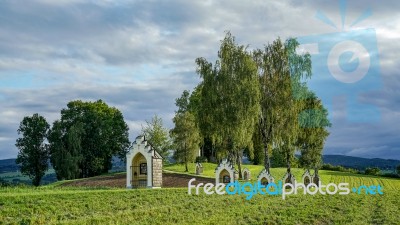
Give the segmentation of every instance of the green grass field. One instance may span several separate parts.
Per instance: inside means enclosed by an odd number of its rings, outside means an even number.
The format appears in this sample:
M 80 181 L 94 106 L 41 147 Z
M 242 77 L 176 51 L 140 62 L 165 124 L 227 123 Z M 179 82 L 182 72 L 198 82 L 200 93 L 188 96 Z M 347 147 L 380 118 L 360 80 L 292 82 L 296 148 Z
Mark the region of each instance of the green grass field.
M 319 174 L 323 183 L 332 183 L 348 182 L 351 186 L 370 185 L 377 185 L 379 184 L 385 188 L 400 190 L 400 179 L 381 177 L 359 174 L 332 171 L 328 171 L 320 170 Z M 243 165 L 242 169 L 246 167 L 250 170 L 251 174 L 251 181 L 256 181 L 259 173 L 263 170 L 263 166 L 257 165 Z M 215 172 L 216 164 L 210 163 L 203 163 L 204 172 L 203 172 L 202 176 L 215 178 Z M 275 179 L 275 181 L 282 179 L 286 172 L 286 168 L 271 168 L 271 173 Z M 184 165 L 177 164 L 170 165 L 164 166 L 164 169 L 182 173 L 186 173 L 183 171 L 185 170 Z M 300 182 L 305 169 L 295 168 L 291 170 L 298 182 Z M 188 174 L 195 175 L 195 164 L 189 164 L 188 168 L 189 170 Z M 314 171 L 309 171 L 312 173 Z
M 329 171 L 320 171 L 322 182 L 348 182 L 352 185 L 367 184 L 365 185 L 379 184 L 384 187 L 384 195 L 351 194 L 347 195 L 291 195 L 285 200 L 280 196 L 255 195 L 251 200 L 247 200 L 245 195 L 187 195 L 187 188 L 140 189 L 132 190 L 107 188 L 99 189 L 58 187 L 58 183 L 37 188 L 30 187 L 18 188 L 6 188 L 0 189 L 0 224 L 399 224 L 400 206 L 400 180 Z M 204 164 L 205 169 L 204 176 L 214 176 L 215 164 Z M 270 170 L 277 181 L 282 177 L 285 169 L 278 168 Z M 165 166 L 166 170 L 182 172 L 183 166 L 179 165 Z M 262 167 L 258 166 L 248 166 L 254 179 Z M 294 173 L 300 180 L 303 170 L 294 168 Z

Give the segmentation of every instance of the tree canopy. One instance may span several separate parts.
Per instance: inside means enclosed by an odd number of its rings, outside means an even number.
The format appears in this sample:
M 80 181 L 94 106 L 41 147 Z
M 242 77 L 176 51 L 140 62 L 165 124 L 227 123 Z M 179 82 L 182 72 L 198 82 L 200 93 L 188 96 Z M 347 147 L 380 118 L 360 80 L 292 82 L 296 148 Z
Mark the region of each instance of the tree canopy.
M 169 153 L 170 148 L 171 150 L 171 142 L 168 129 L 164 127 L 163 123 L 162 118 L 155 114 L 151 120 L 152 121 L 146 121 L 146 125 L 142 127 L 142 135 L 145 135 L 148 141 L 151 143 L 152 147 L 156 149 L 158 153 L 160 153 L 163 158 L 164 162 L 168 159 Z
M 128 127 L 124 120 L 122 113 L 117 109 L 109 106 L 101 100 L 94 102 L 85 102 L 78 100 L 67 103 L 67 108 L 61 110 L 61 119 L 54 122 L 52 128 L 49 133 L 50 153 L 52 164 L 56 172 L 58 179 L 70 179 L 93 176 L 108 172 L 112 165 L 112 156 L 119 156 L 123 159 L 129 148 L 130 144 L 128 136 Z
M 190 104 L 190 98 L 189 100 L 190 92 L 185 90 L 180 98 L 176 98 L 176 105 L 178 109 L 173 120 L 175 127 L 170 130 L 171 136 L 173 140 L 173 144 L 175 151 L 174 158 L 179 162 L 185 162 L 185 171 L 188 172 L 188 163 L 194 161 L 196 157 L 200 147 L 201 138 L 200 137 L 199 129 L 197 125 L 195 116 L 192 113 L 189 108 Z
M 194 115 L 200 130 L 203 147 L 207 144 L 206 140 L 211 140 L 211 154 L 217 157 L 227 157 L 233 163 L 238 162 L 240 171 L 241 154 L 244 152 L 254 163 L 264 163 L 265 168 L 269 173 L 271 154 L 275 157 L 276 163 L 280 164 L 285 163 L 290 174 L 291 162 L 297 162 L 293 154 L 299 149 L 303 156 L 299 162 L 305 167 L 319 167 L 324 143 L 329 133 L 326 128 L 331 125 L 327 117 L 327 111 L 314 93 L 308 89 L 306 81 L 311 78 L 311 57 L 308 53 L 304 54 L 297 54 L 296 49 L 299 45 L 296 39 L 290 38 L 283 42 L 279 38 L 263 48 L 249 51 L 246 46 L 238 45 L 231 33 L 227 32 L 218 52 L 218 58 L 214 64 L 203 58 L 196 58 L 197 72 L 202 80 L 197 86 L 191 95 L 187 91 L 182 94 L 191 101 L 181 101 L 177 102 L 182 108 L 187 109 Z
M 218 53 L 218 60 L 213 64 L 209 62 L 204 58 L 196 58 L 197 72 L 202 79 L 201 103 L 203 120 L 198 122 L 204 124 L 200 127 L 208 127 L 207 131 L 213 142 L 222 146 L 227 150 L 228 157 L 232 163 L 237 162 L 239 167 L 239 174 L 241 174 L 240 168 L 241 158 L 241 150 L 248 146 L 252 147 L 252 134 L 255 126 L 258 120 L 260 93 L 258 86 L 257 66 L 252 57 L 245 46 L 236 44 L 234 37 L 228 32 L 222 41 L 220 49 Z
M 16 146 L 19 150 L 19 152 L 16 161 L 17 164 L 20 164 L 20 169 L 22 174 L 29 176 L 32 180 L 32 185 L 38 186 L 41 180 L 48 168 L 48 161 L 49 157 L 47 149 L 45 142 L 47 136 L 47 132 L 50 126 L 47 122 L 46 119 L 38 114 L 34 114 L 30 117 L 28 116 L 23 118 L 21 122 L 17 133 L 23 136 L 16 140 Z
M 288 168 L 290 171 L 290 162 L 294 154 L 295 149 L 294 145 L 297 138 L 298 128 L 298 122 L 299 106 L 297 97 L 299 89 L 303 86 L 302 79 L 311 77 L 311 59 L 309 54 L 299 55 L 296 53 L 296 49 L 299 44 L 295 39 L 288 39 L 285 43 L 278 39 L 272 43 L 265 46 L 264 50 L 259 49 L 254 51 L 254 59 L 257 63 L 259 72 L 261 99 L 259 103 L 261 109 L 259 127 L 265 151 L 265 157 L 264 164 L 265 168 L 269 173 L 270 163 L 269 155 L 272 149 L 282 151 L 286 159 Z
M 301 110 L 299 118 L 300 129 L 296 145 L 301 152 L 300 161 L 300 165 L 307 169 L 312 168 L 316 169 L 322 166 L 322 152 L 325 141 L 329 134 L 326 128 L 332 126 L 328 118 L 328 112 L 322 103 L 320 99 L 314 93 L 304 88 L 305 97 L 301 103 Z

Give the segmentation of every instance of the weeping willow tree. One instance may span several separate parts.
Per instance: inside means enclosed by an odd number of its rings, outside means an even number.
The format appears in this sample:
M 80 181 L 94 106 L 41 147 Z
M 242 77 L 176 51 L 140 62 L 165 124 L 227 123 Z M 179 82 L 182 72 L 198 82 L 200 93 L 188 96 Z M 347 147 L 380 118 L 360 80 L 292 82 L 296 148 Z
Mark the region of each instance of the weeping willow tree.
M 312 92 L 306 89 L 304 91 L 305 94 L 304 99 L 301 103 L 302 110 L 299 117 L 300 129 L 298 137 L 297 146 L 301 152 L 300 161 L 300 165 L 307 169 L 313 168 L 315 171 L 315 175 L 318 176 L 318 170 L 321 166 L 322 162 L 322 153 L 325 141 L 329 134 L 327 128 L 331 126 L 331 124 L 328 118 L 328 111 L 323 105 L 320 99 Z
M 264 49 L 258 49 L 249 54 L 245 46 L 238 46 L 231 34 L 227 33 L 218 53 L 219 58 L 214 65 L 203 58 L 198 58 L 196 62 L 198 66 L 197 72 L 203 80 L 199 85 L 198 106 L 196 115 L 202 135 L 211 139 L 214 146 L 220 148 L 218 155 L 227 155 L 232 163 L 238 162 L 241 171 L 241 164 L 242 149 L 246 149 L 246 153 L 252 160 L 263 161 L 266 171 L 270 174 L 270 156 L 274 152 L 282 156 L 286 164 L 289 178 L 291 177 L 291 165 L 296 149 L 300 149 L 304 155 L 304 163 L 315 168 L 318 168 L 318 158 L 321 158 L 321 152 L 328 133 L 325 128 L 331 125 L 326 117 L 327 113 L 320 102 L 312 92 L 308 91 L 305 81 L 311 77 L 311 58 L 309 54 L 297 54 L 296 49 L 300 44 L 294 39 L 289 39 L 283 43 L 279 38 L 270 44 L 266 45 Z M 327 119 L 318 123 L 319 129 L 305 128 L 306 116 L 310 120 L 316 115 L 306 110 L 315 107 L 319 107 L 320 117 Z M 263 154 L 258 153 L 261 147 Z M 264 160 L 258 160 L 263 155 Z M 311 137 L 306 136 L 313 132 Z
M 203 121 L 200 121 L 200 127 L 207 127 L 207 131 L 214 144 L 222 146 L 227 150 L 228 158 L 232 164 L 238 163 L 239 175 L 241 177 L 241 165 L 243 149 L 248 146 L 252 147 L 252 139 L 254 128 L 257 122 L 260 109 L 260 94 L 257 66 L 252 57 L 245 46 L 241 46 L 235 43 L 235 38 L 228 32 L 222 41 L 218 55 L 218 59 L 214 65 L 203 58 L 196 58 L 197 67 L 197 72 L 202 79 L 201 85 L 202 85 L 201 97 L 202 115 Z
M 290 174 L 290 160 L 293 156 L 295 151 L 295 145 L 299 128 L 298 123 L 298 116 L 300 109 L 300 105 L 296 96 L 299 87 L 302 86 L 302 79 L 311 78 L 311 59 L 309 54 L 299 55 L 295 52 L 299 44 L 295 39 L 288 39 L 285 43 L 278 39 L 271 44 L 266 45 L 264 50 L 255 50 L 253 56 L 258 67 L 259 81 L 259 87 L 261 95 L 259 119 L 259 131 L 261 135 L 265 154 L 264 165 L 268 173 L 270 172 L 270 155 L 273 149 L 279 149 L 286 157 L 288 172 Z

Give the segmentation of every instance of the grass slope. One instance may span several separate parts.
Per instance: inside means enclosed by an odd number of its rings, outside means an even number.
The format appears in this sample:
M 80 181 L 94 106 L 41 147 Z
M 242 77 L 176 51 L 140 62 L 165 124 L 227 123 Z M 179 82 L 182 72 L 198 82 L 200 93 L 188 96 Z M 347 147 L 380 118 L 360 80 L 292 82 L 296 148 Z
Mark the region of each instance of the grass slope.
M 115 189 L 107 190 L 65 189 L 17 190 L 17 191 L 8 189 L 3 192 L 0 198 L 0 221 L 7 224 L 56 224 L 60 223 L 79 224 L 213 224 L 326 224 L 334 223 L 339 224 L 364 224 L 368 223 L 379 224 L 398 224 L 399 204 L 400 195 L 398 191 L 388 191 L 382 196 L 349 195 L 345 196 L 336 195 L 332 196 L 325 196 L 319 195 L 311 196 L 295 195 L 283 201 L 280 197 L 264 196 L 255 196 L 249 201 L 243 196 L 214 195 L 208 196 L 202 195 L 188 195 L 186 189 L 132 190 Z
M 320 170 L 319 173 L 322 183 L 332 183 L 348 182 L 352 188 L 353 186 L 368 185 L 380 185 L 389 190 L 400 190 L 400 179 L 374 176 L 359 174 L 348 173 L 344 172 L 330 171 Z M 264 167 L 259 165 L 243 165 L 242 169 L 246 167 L 250 170 L 251 174 L 251 182 L 256 182 L 258 174 L 262 171 Z M 203 172 L 202 176 L 210 177 L 215 178 L 215 169 L 217 165 L 212 163 L 203 163 Z M 286 168 L 271 168 L 270 170 L 272 175 L 275 179 L 275 181 L 281 180 L 286 172 Z M 164 166 L 164 169 L 181 173 L 186 173 L 184 172 L 185 168 L 184 165 L 178 164 L 173 164 L 171 165 Z M 292 168 L 292 172 L 298 182 L 302 182 L 301 179 L 305 169 L 297 168 Z M 188 165 L 189 172 L 186 174 L 195 174 L 195 165 L 196 164 L 192 163 Z M 312 173 L 314 172 L 310 171 Z
M 400 199 L 400 180 L 328 171 L 320 171 L 323 182 L 348 182 L 352 185 L 367 184 L 381 184 L 384 188 L 384 195 L 359 195 L 352 193 L 348 195 L 290 195 L 285 201 L 279 196 L 256 195 L 250 200 L 246 200 L 244 195 L 187 195 L 187 188 L 138 189 L 134 190 L 118 189 L 62 188 L 56 185 L 33 188 L 6 188 L 0 189 L 0 224 L 146 224 L 399 224 L 400 207 L 398 203 Z M 275 179 L 279 180 L 286 169 L 271 169 Z M 204 164 L 205 168 L 204 174 L 213 176 L 214 164 Z M 261 166 L 248 166 L 252 173 L 253 179 L 257 175 Z M 165 169 L 182 172 L 183 167 L 179 165 L 166 166 Z M 295 169 L 294 173 L 300 179 L 303 170 Z M 193 170 L 195 166 L 189 165 Z

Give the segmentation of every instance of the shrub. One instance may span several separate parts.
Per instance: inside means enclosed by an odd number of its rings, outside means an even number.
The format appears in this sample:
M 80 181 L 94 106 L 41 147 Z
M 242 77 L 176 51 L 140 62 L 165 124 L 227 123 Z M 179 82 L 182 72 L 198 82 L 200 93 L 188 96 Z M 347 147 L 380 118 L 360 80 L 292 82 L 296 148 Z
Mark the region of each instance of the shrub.
M 365 173 L 367 175 L 375 175 L 375 176 L 380 174 L 380 169 L 376 167 L 371 167 L 373 168 L 366 168 Z
M 330 164 L 322 164 L 324 165 L 320 168 L 323 170 L 337 171 L 342 172 L 358 173 L 359 171 L 355 169 L 350 168 L 346 168 L 342 166 L 334 166 Z
M 208 161 L 206 157 L 204 156 L 197 156 L 195 162 L 198 163 L 207 163 Z

